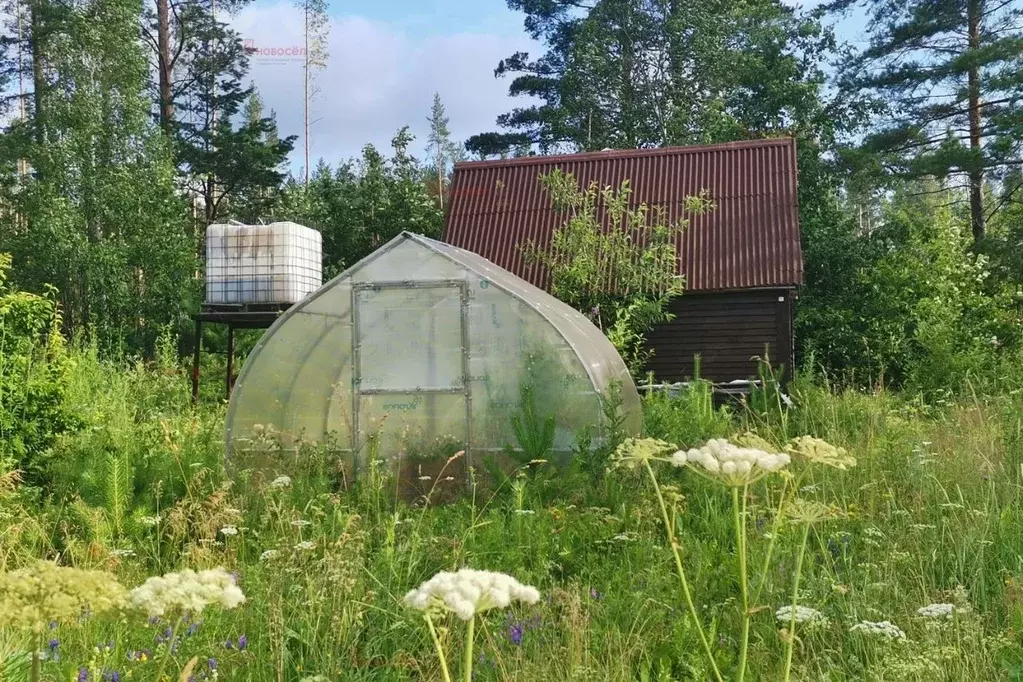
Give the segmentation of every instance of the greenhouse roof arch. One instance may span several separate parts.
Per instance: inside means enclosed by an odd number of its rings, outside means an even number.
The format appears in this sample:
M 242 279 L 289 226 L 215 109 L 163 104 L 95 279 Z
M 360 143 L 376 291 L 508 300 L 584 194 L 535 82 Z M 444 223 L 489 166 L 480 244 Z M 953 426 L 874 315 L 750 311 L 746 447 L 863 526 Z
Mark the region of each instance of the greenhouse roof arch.
M 625 429 L 638 434 L 642 421 L 638 392 L 622 358 L 600 330 L 577 310 L 474 253 L 405 231 L 289 309 L 264 333 L 245 362 L 230 400 L 226 422 L 228 452 L 245 451 L 271 429 L 286 448 L 301 442 L 325 443 L 338 450 L 358 454 L 372 439 L 383 455 L 416 453 L 442 442 L 472 453 L 517 447 L 512 421 L 532 405 L 540 418 L 554 417 L 554 450 L 562 454 L 571 450 L 582 430 L 589 430 L 598 444 L 603 435 L 601 398 L 614 383 L 620 386 Z

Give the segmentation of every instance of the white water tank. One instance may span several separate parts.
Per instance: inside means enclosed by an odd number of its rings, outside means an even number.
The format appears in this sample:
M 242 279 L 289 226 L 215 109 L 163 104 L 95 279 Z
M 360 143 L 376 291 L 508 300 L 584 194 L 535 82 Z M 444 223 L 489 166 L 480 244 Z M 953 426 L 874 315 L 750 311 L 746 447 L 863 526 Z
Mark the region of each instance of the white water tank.
M 288 221 L 265 225 L 225 224 L 212 224 L 206 230 L 206 304 L 290 304 L 298 302 L 322 285 L 322 240 L 319 231 Z

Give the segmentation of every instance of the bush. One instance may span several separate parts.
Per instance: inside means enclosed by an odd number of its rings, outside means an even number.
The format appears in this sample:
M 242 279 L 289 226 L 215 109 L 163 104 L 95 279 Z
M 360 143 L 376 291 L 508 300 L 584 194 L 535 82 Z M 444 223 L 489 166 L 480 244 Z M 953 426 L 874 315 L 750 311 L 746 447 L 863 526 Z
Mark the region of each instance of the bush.
M 43 486 L 48 480 L 48 456 L 59 435 L 75 430 L 80 423 L 67 407 L 68 374 L 70 363 L 60 331 L 61 318 L 53 291 L 44 297 L 10 289 L 6 283 L 12 259 L 6 254 L 0 254 L 0 471 L 20 470 L 26 485 Z

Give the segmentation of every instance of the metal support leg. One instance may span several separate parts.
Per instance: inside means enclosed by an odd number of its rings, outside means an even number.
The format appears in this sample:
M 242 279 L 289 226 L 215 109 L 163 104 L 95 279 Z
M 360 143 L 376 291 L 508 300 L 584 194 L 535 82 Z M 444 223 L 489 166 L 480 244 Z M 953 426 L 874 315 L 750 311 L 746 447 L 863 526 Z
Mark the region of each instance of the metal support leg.
M 201 338 L 202 322 L 199 320 L 195 320 L 195 331 L 192 372 L 191 378 L 192 382 L 192 398 L 193 404 L 198 403 L 199 391 L 199 375 L 201 344 Z
M 228 326 L 227 365 L 226 372 L 226 397 L 230 399 L 233 383 L 233 370 L 234 348 L 234 327 L 230 323 Z

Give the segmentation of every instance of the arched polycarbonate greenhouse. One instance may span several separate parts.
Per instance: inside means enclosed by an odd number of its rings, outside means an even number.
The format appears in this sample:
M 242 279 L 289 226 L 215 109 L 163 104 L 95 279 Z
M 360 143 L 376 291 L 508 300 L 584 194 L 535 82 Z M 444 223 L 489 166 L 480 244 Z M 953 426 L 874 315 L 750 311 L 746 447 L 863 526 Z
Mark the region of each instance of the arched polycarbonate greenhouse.
M 287 448 L 301 442 L 327 444 L 341 452 L 362 454 L 371 438 L 383 458 L 414 452 L 421 453 L 440 441 L 457 444 L 471 464 L 474 454 L 519 448 L 514 423 L 524 426 L 524 395 L 540 416 L 554 416 L 554 451 L 568 453 L 586 428 L 597 444 L 603 429 L 601 399 L 613 382 L 620 384 L 626 431 L 637 433 L 642 422 L 638 392 L 621 357 L 599 329 L 577 310 L 473 253 L 405 232 L 285 312 L 261 338 L 246 361 L 233 392 L 227 418 L 227 441 L 231 454 L 245 452 L 270 428 Z

